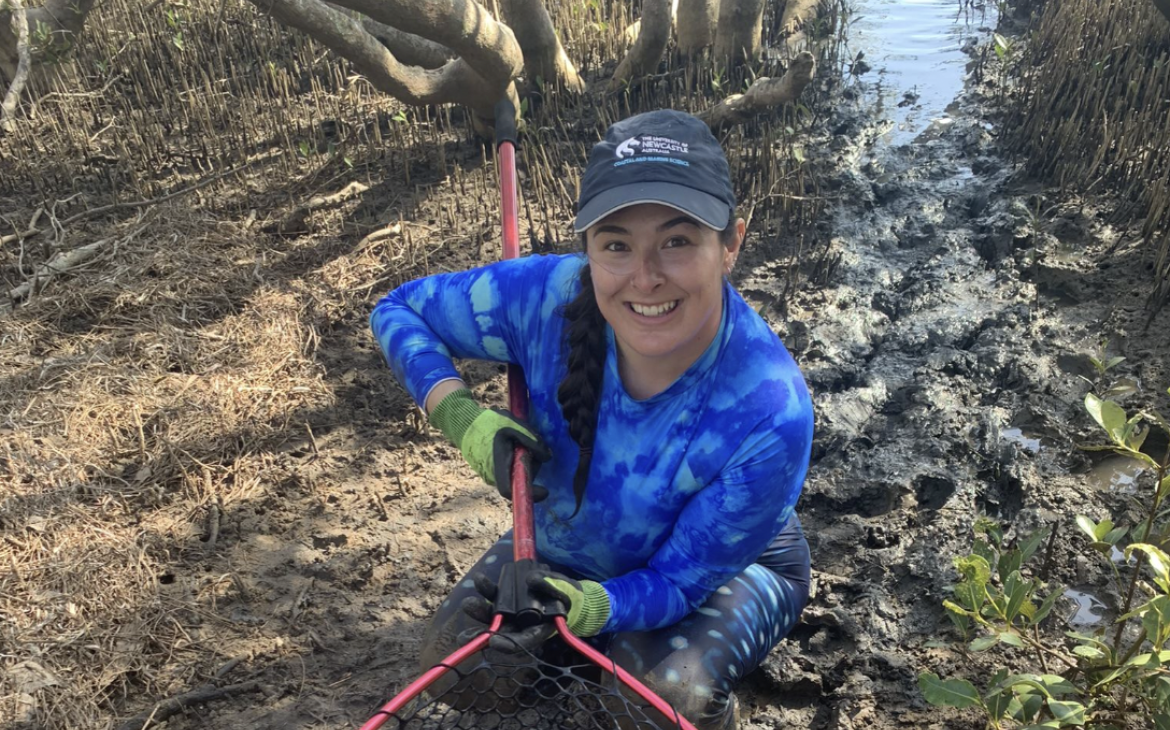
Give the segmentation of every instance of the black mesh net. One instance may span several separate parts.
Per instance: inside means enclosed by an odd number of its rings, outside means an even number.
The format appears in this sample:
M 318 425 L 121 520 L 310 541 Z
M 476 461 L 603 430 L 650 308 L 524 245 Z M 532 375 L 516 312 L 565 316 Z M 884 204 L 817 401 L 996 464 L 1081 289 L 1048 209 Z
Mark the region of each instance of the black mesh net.
M 666 717 L 622 683 L 610 671 L 605 671 L 555 637 L 540 648 L 539 656 L 520 647 L 503 635 L 493 638 L 492 648 L 481 650 L 451 669 L 429 688 L 388 719 L 383 727 L 392 730 L 521 730 L 663 730 L 685 727 L 675 716 Z

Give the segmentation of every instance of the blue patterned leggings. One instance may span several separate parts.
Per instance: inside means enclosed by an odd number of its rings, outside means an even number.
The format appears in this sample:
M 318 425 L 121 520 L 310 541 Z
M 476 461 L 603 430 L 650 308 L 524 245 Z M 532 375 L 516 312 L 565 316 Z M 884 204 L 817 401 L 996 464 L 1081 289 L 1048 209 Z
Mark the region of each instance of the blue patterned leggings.
M 711 595 L 701 607 L 672 626 L 645 632 L 625 632 L 595 637 L 591 643 L 665 699 L 700 730 L 730 730 L 736 726 L 737 706 L 732 692 L 740 680 L 759 665 L 774 646 L 792 630 L 808 600 L 810 573 L 809 550 L 798 519 L 794 515 L 756 562 Z M 459 645 L 458 634 L 479 625 L 459 608 L 464 598 L 477 594 L 471 576 L 479 571 L 496 580 L 503 565 L 512 560 L 512 540 L 509 532 L 487 551 L 443 603 L 427 631 L 421 665 L 429 669 Z M 578 578 L 573 572 L 551 563 L 553 569 Z

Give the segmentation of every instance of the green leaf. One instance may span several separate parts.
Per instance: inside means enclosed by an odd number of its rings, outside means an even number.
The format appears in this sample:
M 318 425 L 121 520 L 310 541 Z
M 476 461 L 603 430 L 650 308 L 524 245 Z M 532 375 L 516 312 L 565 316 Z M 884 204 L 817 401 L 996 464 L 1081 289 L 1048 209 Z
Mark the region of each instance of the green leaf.
M 985 703 L 985 709 L 989 717 L 996 721 L 1001 720 L 1009 710 L 1012 704 L 1015 699 L 1014 695 L 1001 693 L 991 697 L 988 697 Z
M 1001 582 L 1006 582 L 1012 573 L 1020 570 L 1022 566 L 1023 560 L 1022 554 L 1019 550 L 1013 549 L 1007 551 L 1001 556 L 997 566 L 998 575 Z
M 1032 722 L 1035 717 L 1040 714 L 1040 708 L 1044 707 L 1044 697 L 1029 694 L 1031 695 L 1021 695 L 1012 697 L 1011 702 L 1007 703 L 1007 714 L 1011 715 L 1015 722 Z
M 986 636 L 978 638 L 971 642 L 969 646 L 970 650 L 974 652 L 979 652 L 987 650 L 999 642 L 999 636 Z
M 1153 715 L 1153 719 L 1156 730 L 1170 730 L 1170 713 L 1161 712 L 1163 713 L 1157 713 Z
M 1115 444 L 1124 445 L 1122 437 L 1127 419 L 1124 409 L 1113 401 L 1105 400 L 1090 392 L 1085 397 L 1085 406 L 1090 415 L 1106 432 Z
M 978 538 L 973 541 L 972 548 L 972 553 L 983 558 L 989 565 L 998 560 L 996 551 L 987 541 Z
M 1165 476 L 1160 483 L 1157 491 L 1159 497 L 1165 497 L 1168 492 L 1170 492 L 1170 475 Z
M 1076 525 L 1088 536 L 1091 541 L 1097 541 L 1097 523 L 1086 516 L 1082 515 L 1076 515 Z
M 1031 619 L 1033 623 L 1039 623 L 1045 619 L 1049 615 L 1057 600 L 1064 595 L 1065 590 L 1063 586 L 1055 585 L 1050 588 L 1051 592 L 1042 602 L 1035 614 Z
M 1059 675 L 1049 674 L 1041 675 L 1041 680 L 1050 691 L 1054 697 L 1077 693 L 1077 687 L 1064 677 Z
M 1125 548 L 1124 556 L 1128 559 L 1135 550 L 1143 552 L 1146 556 L 1149 565 L 1155 574 L 1155 581 L 1164 592 L 1170 593 L 1170 556 L 1160 549 L 1152 545 L 1144 543 L 1133 543 Z
M 1156 668 L 1170 661 L 1170 651 L 1160 651 L 1156 653 L 1145 653 L 1137 655 L 1131 658 L 1124 666 L 1128 667 L 1151 668 Z
M 1146 604 L 1147 610 L 1144 614 L 1142 620 L 1143 627 L 1146 631 L 1147 638 L 1152 642 L 1155 650 L 1160 650 L 1162 645 L 1166 640 L 1170 623 L 1170 597 L 1163 595 L 1156 597 Z
M 968 681 L 959 679 L 943 680 L 933 673 L 929 672 L 920 673 L 918 680 L 919 686 L 924 696 L 929 703 L 936 706 L 945 706 L 963 709 L 981 703 L 979 694 L 975 687 Z
M 972 612 L 964 607 L 948 600 L 944 600 L 943 605 L 945 609 L 954 614 L 965 616 L 970 616 Z
M 1036 718 L 1043 706 L 1044 698 L 1037 694 L 1030 694 L 1013 697 L 1009 705 L 1008 712 L 1012 718 L 1019 722 L 1025 722 L 1029 723 Z
M 1024 644 L 1021 638 L 1016 634 L 1012 632 L 1004 632 L 999 635 L 999 640 L 1008 645 L 1018 648 L 1023 648 Z
M 1126 358 L 1122 356 L 1115 356 L 1107 361 L 1104 366 L 1106 371 L 1125 361 Z
M 1164 707 L 1170 706 L 1170 678 L 1163 675 L 1156 678 L 1153 682 L 1153 686 L 1154 698 L 1157 704 Z
M 990 566 L 985 559 L 977 555 L 970 555 L 962 557 L 956 556 L 954 562 L 955 569 L 963 579 L 978 585 L 984 585 L 990 580 L 991 574 Z
M 1051 698 L 1051 694 L 1038 675 L 1030 674 L 1017 674 L 1015 675 L 1010 675 L 1001 681 L 998 686 L 999 691 L 1010 688 L 1015 689 L 1021 686 L 1028 687 L 1036 690 L 1047 698 Z
M 1075 646 L 1072 651 L 1075 655 L 1090 659 L 1100 659 L 1106 656 L 1099 648 L 1084 644 Z
M 1021 607 L 1028 597 L 1032 586 L 1030 581 L 1025 581 L 1017 569 L 1008 575 L 1004 588 L 1004 592 L 1007 599 L 1005 610 L 1005 619 L 1010 625 L 1018 615 Z
M 1041 545 L 1048 536 L 1049 530 L 1040 530 L 1026 537 L 1019 548 L 1022 555 L 1022 560 L 1026 562 L 1031 559 Z
M 1048 707 L 1052 713 L 1054 718 L 1060 723 L 1058 727 L 1077 726 L 1083 726 L 1085 723 L 1085 707 L 1078 703 L 1053 700 L 1049 700 Z
M 1125 527 L 1118 527 L 1109 531 L 1102 539 L 1102 541 L 1112 546 L 1114 546 L 1125 536 L 1129 529 Z

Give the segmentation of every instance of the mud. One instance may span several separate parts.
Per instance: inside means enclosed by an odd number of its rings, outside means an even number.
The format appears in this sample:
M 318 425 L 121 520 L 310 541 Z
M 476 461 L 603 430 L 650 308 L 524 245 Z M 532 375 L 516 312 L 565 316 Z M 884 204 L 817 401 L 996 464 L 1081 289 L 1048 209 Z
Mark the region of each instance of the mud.
M 1079 587 L 1063 599 L 1057 629 L 1100 627 L 1114 599 L 1102 567 L 1079 558 L 1072 516 L 1126 509 L 1117 495 L 1136 490 L 1132 465 L 1092 459 L 1076 445 L 1097 440 L 1081 405 L 1094 373 L 1088 359 L 1108 339 L 1111 351 L 1128 357 L 1123 373 L 1150 385 L 1167 381 L 1167 313 L 1148 321 L 1135 278 L 1141 255 L 1083 201 L 1063 200 L 1016 176 L 1001 151 L 993 106 L 980 86 L 969 87 L 949 108 L 944 121 L 900 147 L 882 144 L 883 126 L 860 114 L 857 135 L 832 158 L 839 171 L 830 184 L 840 198 L 828 226 L 841 261 L 830 285 L 802 293 L 788 320 L 772 322 L 801 364 L 813 390 L 818 420 L 813 465 L 799 508 L 812 544 L 815 596 L 797 632 L 775 652 L 755 679 L 750 728 L 983 727 L 972 715 L 960 716 L 927 706 L 914 686 L 919 671 L 966 677 L 972 663 L 936 644 L 952 634 L 940 606 L 953 579 L 952 558 L 970 547 L 972 522 L 981 514 L 993 517 L 1019 534 L 1043 527 L 1057 527 L 1055 580 Z M 747 295 L 768 291 L 768 283 L 747 277 L 742 285 Z
M 836 265 L 790 300 L 775 263 L 781 243 L 753 235 L 734 282 L 775 328 L 800 363 L 814 394 L 818 422 L 811 473 L 798 507 L 813 550 L 814 596 L 801 624 L 740 689 L 744 728 L 978 728 L 978 720 L 926 706 L 915 685 L 920 670 L 949 675 L 972 669 L 971 662 L 937 643 L 951 635 L 940 603 L 954 578 L 950 559 L 969 545 L 971 525 L 979 514 L 993 516 L 1014 532 L 1058 525 L 1053 577 L 1073 587 L 1056 620 L 1082 629 L 1106 618 L 1115 604 L 1104 570 L 1078 556 L 1073 515 L 1123 514 L 1142 476 L 1075 448 L 1095 437 L 1080 402 L 1094 373 L 1087 357 L 1107 338 L 1111 352 L 1128 358 L 1117 370 L 1152 390 L 1170 385 L 1170 311 L 1151 319 L 1142 306 L 1148 283 L 1142 244 L 1106 221 L 1099 203 L 1066 198 L 1015 175 L 1015 163 L 1003 155 L 992 87 L 969 84 L 940 116 L 909 138 L 873 106 L 877 94 L 911 95 L 857 69 L 832 117 L 806 149 L 832 213 L 817 225 Z M 336 312 L 317 301 L 314 360 L 333 396 L 267 442 L 256 486 L 223 509 L 214 546 L 190 523 L 168 536 L 169 571 L 159 576 L 159 600 L 187 637 L 162 686 L 175 695 L 202 681 L 258 682 L 253 692 L 199 706 L 166 722 L 171 730 L 355 727 L 414 676 L 424 625 L 455 581 L 508 526 L 509 513 L 492 488 L 479 484 L 454 449 L 423 423 L 389 373 L 365 327 L 366 302 Z M 236 273 L 304 272 L 351 250 L 328 242 L 272 247 L 273 264 L 244 261 Z M 127 688 L 101 727 L 109 727 L 160 698 L 123 676 Z M 502 403 L 504 382 L 495 366 L 471 365 L 466 374 L 482 399 Z M 461 268 L 488 254 L 451 248 L 431 251 L 430 269 Z M 479 165 L 480 152 L 467 142 L 450 149 L 469 169 Z M 315 290 L 290 273 L 280 281 L 301 295 Z M 187 524 L 203 518 L 205 506 L 191 506 Z

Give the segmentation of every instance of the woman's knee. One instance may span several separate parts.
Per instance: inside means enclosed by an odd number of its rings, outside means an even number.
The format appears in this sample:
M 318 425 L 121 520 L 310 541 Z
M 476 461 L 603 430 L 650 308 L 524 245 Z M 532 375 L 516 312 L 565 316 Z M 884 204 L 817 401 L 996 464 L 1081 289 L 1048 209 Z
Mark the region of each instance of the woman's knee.
M 682 677 L 680 672 L 667 669 L 665 673 L 655 672 L 646 678 L 663 700 L 667 702 L 684 718 L 695 726 L 696 730 L 735 730 L 738 722 L 738 703 L 730 687 L 712 681 L 708 678 L 691 676 L 691 682 Z

